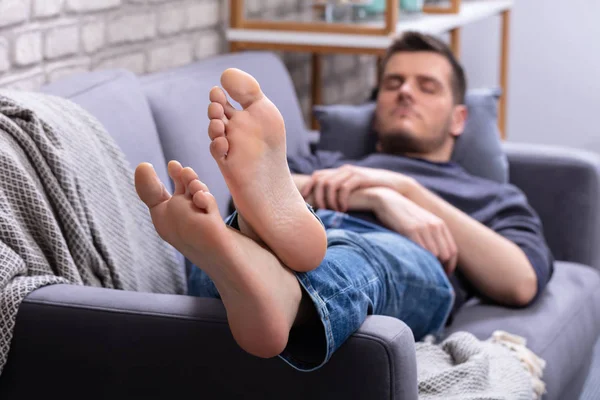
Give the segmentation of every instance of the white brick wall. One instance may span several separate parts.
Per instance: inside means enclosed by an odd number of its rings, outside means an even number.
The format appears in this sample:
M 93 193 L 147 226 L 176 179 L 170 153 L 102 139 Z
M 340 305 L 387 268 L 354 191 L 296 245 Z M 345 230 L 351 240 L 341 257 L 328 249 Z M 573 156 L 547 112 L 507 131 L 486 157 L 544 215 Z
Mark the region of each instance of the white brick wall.
M 216 32 L 212 32 L 204 34 L 198 36 L 195 47 L 195 54 L 197 59 L 200 59 L 208 57 L 212 54 L 218 53 L 222 45 L 222 39 L 220 34 Z
M 77 72 L 111 68 L 125 68 L 141 75 L 190 63 L 198 59 L 212 56 L 225 50 L 222 39 L 223 29 L 217 26 L 224 20 L 226 0 L 0 0 L 0 88 L 34 88 Z
M 142 40 L 154 38 L 156 34 L 157 17 L 155 13 L 148 12 L 131 15 L 120 16 L 110 21 L 108 25 L 108 42 L 113 45 L 128 42 L 142 41 Z
M 142 52 L 138 52 L 131 54 L 127 53 L 110 57 L 101 61 L 95 66 L 94 70 L 123 68 L 133 72 L 137 74 L 143 74 L 146 70 L 145 66 L 146 64 L 146 55 Z
M 75 73 L 84 72 L 89 70 L 91 61 L 89 57 L 83 57 L 81 58 L 69 59 L 65 61 L 60 61 L 48 64 L 45 69 L 48 79 L 48 81 L 52 82 L 59 79 L 64 77 Z
M 30 0 L 2 0 L 0 3 L 0 27 L 8 26 L 20 23 L 26 20 L 28 16 L 28 12 L 30 8 Z
M 18 35 L 14 43 L 14 60 L 17 66 L 27 66 L 41 61 L 43 57 L 42 50 L 42 35 L 38 30 L 33 32 L 26 32 Z
M 193 47 L 191 42 L 184 42 L 180 41 L 172 44 L 157 48 L 151 51 L 149 58 L 149 71 L 153 72 L 161 70 L 185 65 L 190 63 L 193 59 Z
M 105 42 L 105 34 L 106 26 L 104 21 L 90 21 L 92 22 L 86 23 L 82 26 L 81 39 L 85 53 L 94 53 L 99 50 L 104 46 Z
M 125 68 L 141 75 L 174 67 L 212 56 L 226 50 L 222 24 L 227 22 L 227 0 L 0 0 L 0 88 L 6 87 L 33 90 L 44 84 L 77 72 L 113 68 Z M 362 102 L 369 94 L 375 79 L 374 61 L 371 57 L 329 56 L 324 58 L 324 98 L 326 102 Z M 310 74 L 310 57 L 305 54 L 288 54 L 282 56 L 292 76 L 307 120 L 309 116 Z M 281 18 L 296 10 L 305 0 L 246 0 L 249 14 L 255 16 L 276 15 Z
M 218 0 L 207 0 L 209 1 L 196 2 L 189 5 L 186 10 L 187 19 L 186 20 L 186 29 L 196 29 L 205 28 L 214 24 L 214 18 L 216 17 L 220 19 L 221 15 L 221 7 Z
M 0 38 L 0 73 L 6 71 L 10 68 L 9 53 L 9 42 L 4 38 Z
M 69 25 L 60 26 L 48 31 L 45 36 L 44 52 L 46 59 L 56 59 L 68 55 L 72 55 L 77 53 L 79 49 L 79 27 L 75 24 L 67 24 Z
M 104 10 L 120 6 L 122 4 L 122 0 L 67 0 L 67 11 L 86 12 Z
M 52 17 L 58 15 L 63 5 L 64 0 L 34 0 L 33 16 L 37 18 Z
M 168 35 L 178 33 L 183 30 L 186 20 L 186 15 L 187 9 L 182 6 L 175 7 L 169 6 L 162 9 L 159 15 L 158 26 L 158 30 L 161 35 Z

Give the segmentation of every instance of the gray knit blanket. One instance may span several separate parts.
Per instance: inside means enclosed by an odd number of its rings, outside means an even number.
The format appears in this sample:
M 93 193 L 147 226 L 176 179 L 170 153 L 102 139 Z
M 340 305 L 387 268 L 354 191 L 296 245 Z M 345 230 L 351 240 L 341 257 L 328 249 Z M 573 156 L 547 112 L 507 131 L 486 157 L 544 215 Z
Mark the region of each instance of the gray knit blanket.
M 98 122 L 82 109 L 71 102 L 48 95 L 0 90 L 0 374 L 6 362 L 19 305 L 30 292 L 45 285 L 56 284 L 86 285 L 123 290 L 179 294 L 185 292 L 184 272 L 177 260 L 175 250 L 156 235 L 147 209 L 139 199 L 134 189 L 132 169 L 119 149 Z
M 468 332 L 456 332 L 440 343 L 435 343 L 433 338 L 427 338 L 422 342 L 416 343 L 416 350 L 419 392 L 419 400 L 539 400 L 545 392 L 545 385 L 542 380 L 545 362 L 528 349 L 524 338 L 502 331 L 495 331 L 489 339 L 481 341 Z
M 134 291 L 185 294 L 184 273 L 177 261 L 174 249 L 157 236 L 147 210 L 135 194 L 132 169 L 115 143 L 96 120 L 81 108 L 66 100 L 37 93 L 0 91 L 0 374 L 6 361 L 19 304 L 30 292 L 45 285 L 54 284 L 86 285 Z M 544 362 L 528 350 L 523 339 L 503 332 L 496 332 L 490 340 L 480 341 L 469 333 L 456 333 L 439 344 L 430 339 L 416 344 L 419 391 L 420 400 L 528 400 L 540 398 L 545 388 L 541 380 Z

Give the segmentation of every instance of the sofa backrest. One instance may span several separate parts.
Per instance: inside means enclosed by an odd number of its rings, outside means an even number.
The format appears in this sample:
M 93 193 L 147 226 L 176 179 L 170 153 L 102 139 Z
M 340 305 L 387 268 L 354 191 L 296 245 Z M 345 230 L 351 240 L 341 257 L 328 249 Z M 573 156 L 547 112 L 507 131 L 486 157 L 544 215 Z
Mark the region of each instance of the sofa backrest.
M 133 169 L 141 162 L 149 162 L 153 164 L 160 178 L 166 183 L 168 178 L 164 154 L 149 106 L 138 79 L 135 74 L 124 70 L 108 70 L 104 71 L 77 74 L 41 88 L 42 92 L 69 99 L 79 105 L 99 120 L 125 154 Z
M 132 182 L 134 168 L 141 162 L 150 162 L 154 167 L 159 177 L 165 184 L 169 186 L 167 167 L 162 148 L 150 108 L 137 76 L 127 70 L 106 70 L 101 71 L 76 74 L 41 88 L 41 92 L 69 99 L 83 108 L 96 118 L 100 122 L 122 150 L 132 169 Z M 176 251 L 176 255 L 183 271 L 185 267 L 185 261 L 182 255 Z
M 152 111 L 167 161 L 175 159 L 184 165 L 194 168 L 202 181 L 206 183 L 217 201 L 222 215 L 228 214 L 229 192 L 216 163 L 209 152 L 210 140 L 207 133 L 208 122 L 207 111 L 209 100 L 208 94 L 211 88 L 220 85 L 220 75 L 225 69 L 233 67 L 241 69 L 253 75 L 259 82 L 262 89 L 280 110 L 285 120 L 287 135 L 287 150 L 290 155 L 308 154 L 309 150 L 308 135 L 292 81 L 284 64 L 275 54 L 266 52 L 248 52 L 244 53 L 228 54 L 203 60 L 187 66 L 142 77 L 141 81 Z M 239 107 L 233 100 L 234 106 Z

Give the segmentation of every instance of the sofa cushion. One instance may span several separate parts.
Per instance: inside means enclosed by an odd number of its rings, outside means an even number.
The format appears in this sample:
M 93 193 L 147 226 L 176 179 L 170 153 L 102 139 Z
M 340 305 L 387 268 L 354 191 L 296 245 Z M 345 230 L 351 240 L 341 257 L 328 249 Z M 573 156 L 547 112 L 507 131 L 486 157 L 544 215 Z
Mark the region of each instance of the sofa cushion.
M 96 118 L 113 138 L 125 155 L 132 168 L 132 181 L 133 179 L 133 170 L 140 162 L 150 162 L 154 167 L 159 177 L 166 185 L 170 185 L 164 154 L 149 106 L 138 79 L 135 74 L 125 70 L 107 70 L 103 71 L 76 74 L 41 88 L 42 92 L 69 99 L 83 108 Z M 176 250 L 176 255 L 183 270 L 185 263 L 183 256 Z
M 458 331 L 468 331 L 481 339 L 488 339 L 495 330 L 502 330 L 525 337 L 528 347 L 547 362 L 543 377 L 548 393 L 546 400 L 561 399 L 561 390 L 569 384 L 587 361 L 600 334 L 600 273 L 590 267 L 572 263 L 557 262 L 554 274 L 545 291 L 535 304 L 525 309 L 517 310 L 484 304 L 478 301 L 468 303 L 460 310 L 449 329 L 448 334 Z
M 203 60 L 187 66 L 143 77 L 142 82 L 152 110 L 167 159 L 176 159 L 184 165 L 194 168 L 202 181 L 206 183 L 216 199 L 223 217 L 227 212 L 229 199 L 229 192 L 214 160 L 209 151 L 210 140 L 207 133 L 208 122 L 207 113 L 209 102 L 208 94 L 211 88 L 220 84 L 220 75 L 226 69 L 232 67 L 240 68 L 256 77 L 265 93 L 280 110 L 285 120 L 287 135 L 287 146 L 288 154 L 305 154 L 309 153 L 308 136 L 298 103 L 293 84 L 283 63 L 272 53 L 251 52 L 247 53 L 228 54 Z M 232 101 L 235 106 L 240 106 Z
M 353 160 L 362 158 L 375 151 L 376 142 L 376 138 L 371 129 L 375 108 L 375 102 L 370 102 L 357 105 L 344 104 L 322 105 L 318 105 L 313 108 L 313 113 L 319 123 L 320 135 L 319 141 L 316 146 L 316 150 L 335 151 L 342 152 L 345 158 Z
M 167 172 L 165 160 L 160 142 L 149 106 L 136 75 L 124 70 L 107 70 L 73 75 L 41 88 L 42 92 L 69 99 L 78 104 L 99 120 L 124 153 L 132 168 L 145 161 L 153 164 L 160 178 L 167 182 Z
M 466 102 L 469 112 L 469 116 L 463 133 L 457 140 L 452 159 L 472 174 L 481 177 L 501 182 L 508 182 L 508 163 L 505 155 L 502 150 L 499 131 L 497 125 L 497 103 L 500 93 L 497 89 L 477 89 L 467 92 Z M 320 141 L 317 145 L 318 150 L 340 151 L 349 159 L 359 159 L 374 151 L 376 140 L 371 128 L 375 105 L 371 102 L 359 105 L 338 105 L 318 106 L 314 107 L 314 113 L 320 125 L 321 131 Z

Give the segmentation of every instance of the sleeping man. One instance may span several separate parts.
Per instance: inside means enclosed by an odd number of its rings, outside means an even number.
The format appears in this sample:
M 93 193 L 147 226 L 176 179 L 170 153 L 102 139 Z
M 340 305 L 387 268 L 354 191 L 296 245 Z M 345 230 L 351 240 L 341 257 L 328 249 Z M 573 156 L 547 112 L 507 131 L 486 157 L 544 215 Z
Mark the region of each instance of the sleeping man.
M 193 171 L 172 160 L 168 172 L 176 187 L 171 195 L 146 162 L 136 169 L 136 192 L 149 208 L 157 232 L 196 265 L 190 277 L 189 292 L 194 295 L 221 298 L 225 307 L 230 328 L 237 343 L 247 352 L 265 358 L 279 356 L 297 369 L 308 371 L 321 367 L 348 337 L 359 328 L 369 314 L 386 315 L 401 319 L 411 328 L 416 340 L 441 332 L 462 301 L 457 301 L 457 291 L 509 306 L 525 306 L 536 300 L 552 276 L 552 257 L 542 233 L 541 222 L 518 188 L 472 176 L 450 160 L 456 139 L 463 130 L 467 116 L 465 100 L 466 82 L 463 69 L 443 42 L 426 34 L 408 33 L 394 41 L 383 61 L 373 128 L 377 135 L 377 151 L 360 160 L 345 160 L 332 153 L 320 153 L 308 157 L 287 159 L 284 120 L 275 105 L 263 94 L 257 81 L 243 71 L 228 68 L 221 77 L 222 88 L 211 89 L 208 133 L 212 141 L 210 148 L 231 193 L 237 211 L 223 222 L 213 196 Z M 237 111 L 227 100 L 224 89 L 243 108 Z

